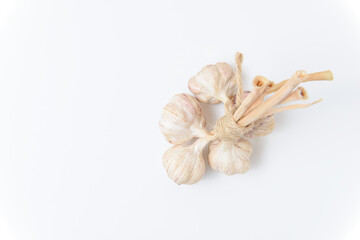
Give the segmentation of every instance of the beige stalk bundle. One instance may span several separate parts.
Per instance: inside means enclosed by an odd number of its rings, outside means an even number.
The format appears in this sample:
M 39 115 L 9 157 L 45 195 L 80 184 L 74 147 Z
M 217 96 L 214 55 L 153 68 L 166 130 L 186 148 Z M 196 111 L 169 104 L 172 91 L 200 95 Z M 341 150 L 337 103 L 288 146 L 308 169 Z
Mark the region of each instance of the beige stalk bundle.
M 220 63 L 205 66 L 201 71 L 189 80 L 188 87 L 195 97 L 184 93 L 175 95 L 163 109 L 159 124 L 161 132 L 165 135 L 167 141 L 175 145 L 166 151 L 163 157 L 163 164 L 169 177 L 177 184 L 193 184 L 199 181 L 205 172 L 205 161 L 203 157 L 203 149 L 209 145 L 209 154 L 208 159 L 210 167 L 227 175 L 231 175 L 245 172 L 249 169 L 250 163 L 249 159 L 252 152 L 252 147 L 248 139 L 269 134 L 275 128 L 274 114 L 282 111 L 308 107 L 321 101 L 321 99 L 311 103 L 301 104 L 290 104 L 295 101 L 309 99 L 306 90 L 302 87 L 298 87 L 299 84 L 310 81 L 333 80 L 332 71 L 326 71 L 308 74 L 304 71 L 297 71 L 288 79 L 276 84 L 262 76 L 256 76 L 252 82 L 253 88 L 251 92 L 243 91 L 241 78 L 243 55 L 237 52 L 235 59 L 236 63 L 235 72 L 228 63 Z M 201 108 L 199 102 L 213 104 L 220 102 L 224 103 L 226 115 L 217 120 L 213 130 L 209 132 L 205 128 L 206 121 Z

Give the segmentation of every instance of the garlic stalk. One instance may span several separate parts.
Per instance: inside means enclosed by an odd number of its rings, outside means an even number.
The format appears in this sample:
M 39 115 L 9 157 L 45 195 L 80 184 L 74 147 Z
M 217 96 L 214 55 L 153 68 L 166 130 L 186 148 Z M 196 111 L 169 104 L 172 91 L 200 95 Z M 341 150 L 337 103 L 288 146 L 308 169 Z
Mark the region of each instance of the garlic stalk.
M 297 104 L 285 106 L 283 107 L 273 108 L 267 111 L 263 116 L 273 115 L 273 114 L 288 110 L 292 110 L 296 109 L 305 108 L 309 107 L 322 101 L 322 99 L 320 99 L 311 103 L 305 104 Z
M 272 82 L 271 82 L 264 77 L 260 76 L 257 76 L 253 81 L 253 85 L 254 89 L 253 90 L 243 101 L 240 106 L 236 111 L 234 114 L 234 119 L 237 120 L 248 110 L 268 87 L 271 86 Z
M 263 102 L 251 112 L 245 116 L 244 115 L 238 123 L 241 126 L 246 126 L 251 123 L 264 116 L 265 113 L 280 103 L 289 96 L 289 95 L 296 86 L 302 82 L 320 80 L 331 80 L 330 76 L 333 76 L 329 74 L 321 74 L 317 73 L 308 75 L 305 71 L 298 71 L 293 74 L 290 80 L 286 80 L 284 84 L 268 99 Z M 326 79 L 318 79 L 322 77 Z
M 242 85 L 242 70 L 243 54 L 237 52 L 235 56 L 236 67 L 235 74 L 235 83 L 237 87 L 237 93 L 235 99 L 235 106 L 230 106 L 235 108 L 239 107 L 244 97 L 243 95 L 244 91 Z M 229 109 L 232 110 L 234 109 Z
M 291 102 L 299 100 L 304 100 L 308 99 L 308 95 L 306 89 L 302 87 L 299 87 L 296 89 L 282 101 L 281 101 L 279 105 L 281 104 L 285 104 Z
M 333 75 L 331 71 L 329 70 L 326 71 L 318 72 L 308 74 L 308 78 L 303 82 L 326 80 L 326 81 L 333 80 Z M 290 79 L 286 79 L 288 80 L 284 80 L 276 84 L 275 84 L 273 88 L 269 89 L 268 93 L 270 93 L 274 92 L 278 90 L 287 83 Z

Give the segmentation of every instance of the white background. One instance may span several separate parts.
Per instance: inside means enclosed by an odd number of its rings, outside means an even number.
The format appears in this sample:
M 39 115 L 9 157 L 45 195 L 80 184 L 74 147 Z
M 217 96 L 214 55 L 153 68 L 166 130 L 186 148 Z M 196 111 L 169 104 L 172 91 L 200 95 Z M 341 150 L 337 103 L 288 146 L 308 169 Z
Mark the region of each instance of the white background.
M 359 2 L 355 0 L 247 1 L 51 1 L 0 0 L 0 240 L 97 239 L 296 239 L 360 239 L 360 212 L 359 103 L 360 31 Z M 234 55 L 237 50 L 244 53 L 244 77 L 246 86 L 250 86 L 253 76 L 260 74 L 278 82 L 287 78 L 296 70 L 302 69 L 313 72 L 331 69 L 335 77 L 334 82 L 313 82 L 305 84 L 312 101 L 323 97 L 323 102 L 308 109 L 285 112 L 276 116 L 277 127 L 271 135 L 252 141 L 254 150 L 251 160 L 251 168 L 246 174 L 227 177 L 207 167 L 206 176 L 196 185 L 176 185 L 167 176 L 161 162 L 162 154 L 170 146 L 160 133 L 157 125 L 162 108 L 175 93 L 188 92 L 187 80 L 207 64 L 224 61 L 234 65 Z M 203 106 L 211 125 L 222 112 L 222 106 Z

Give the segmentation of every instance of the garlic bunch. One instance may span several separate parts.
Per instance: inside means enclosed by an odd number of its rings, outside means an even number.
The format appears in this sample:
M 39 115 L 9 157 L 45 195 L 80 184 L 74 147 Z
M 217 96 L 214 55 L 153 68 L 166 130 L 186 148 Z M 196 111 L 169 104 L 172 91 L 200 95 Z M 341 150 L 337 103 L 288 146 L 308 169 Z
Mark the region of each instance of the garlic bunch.
M 320 100 L 307 104 L 285 105 L 295 101 L 308 99 L 308 95 L 304 87 L 296 87 L 301 83 L 320 80 L 333 80 L 332 71 L 327 71 L 308 74 L 304 71 L 296 71 L 291 78 L 276 84 L 262 76 L 256 76 L 253 81 L 253 90 L 249 92 L 243 91 L 241 76 L 243 55 L 237 52 L 235 59 L 237 65 L 234 72 L 227 63 L 220 63 L 206 66 L 196 75 L 189 80 L 189 88 L 196 98 L 186 94 L 176 94 L 164 108 L 160 122 L 160 129 L 169 142 L 177 145 L 167 150 L 163 158 L 163 164 L 170 178 L 178 184 L 192 184 L 198 182 L 205 172 L 205 164 L 202 156 L 204 148 L 209 144 L 209 154 L 208 158 L 210 167 L 227 175 L 231 175 L 246 172 L 250 166 L 250 157 L 252 150 L 251 144 L 247 139 L 267 135 L 272 132 L 275 126 L 274 114 L 282 111 L 308 107 L 320 101 Z M 212 131 L 208 132 L 205 128 L 205 119 L 198 101 L 206 103 L 216 103 L 220 101 L 225 104 L 226 114 L 217 121 Z M 194 139 L 198 140 L 189 145 Z

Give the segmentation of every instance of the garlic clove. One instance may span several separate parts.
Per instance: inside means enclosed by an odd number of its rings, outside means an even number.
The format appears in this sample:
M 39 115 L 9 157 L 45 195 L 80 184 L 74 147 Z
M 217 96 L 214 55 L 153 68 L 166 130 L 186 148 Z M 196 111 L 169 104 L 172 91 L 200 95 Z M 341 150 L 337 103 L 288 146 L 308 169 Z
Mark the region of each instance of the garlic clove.
M 234 78 L 234 72 L 230 65 L 226 63 L 221 62 L 214 65 L 208 65 L 202 68 L 202 70 L 190 79 L 188 83 L 188 86 L 190 90 L 200 102 L 207 103 L 215 104 L 220 102 L 227 103 L 232 96 L 236 95 L 237 87 Z
M 252 138 L 261 136 L 265 136 L 269 134 L 274 130 L 275 126 L 275 120 L 273 115 L 269 115 L 269 116 L 264 117 L 254 122 L 252 129 L 245 134 L 244 135 L 245 138 Z
M 199 139 L 191 145 L 180 145 L 174 146 L 168 149 L 165 153 L 162 160 L 164 168 L 165 168 L 170 179 L 172 179 L 175 183 L 179 184 L 193 184 L 198 182 L 203 176 L 205 172 L 205 163 L 202 154 L 204 148 L 209 141 L 203 139 Z
M 235 142 L 227 141 L 214 141 L 210 143 L 209 148 L 209 163 L 211 167 L 215 170 L 219 171 L 227 175 L 231 175 L 245 172 L 249 169 L 250 165 L 249 159 L 252 152 L 252 147 L 249 141 L 241 139 Z
M 196 137 L 206 137 L 208 134 L 204 127 L 206 122 L 206 121 L 199 103 L 193 96 L 183 93 L 182 94 L 178 94 L 172 97 L 169 103 L 163 108 L 161 118 L 159 122 L 160 131 L 164 134 L 168 142 L 176 145 L 186 143 L 191 141 Z

